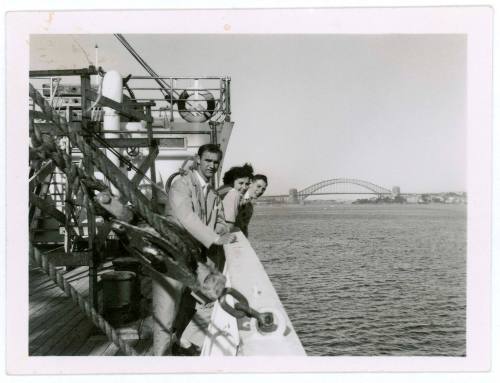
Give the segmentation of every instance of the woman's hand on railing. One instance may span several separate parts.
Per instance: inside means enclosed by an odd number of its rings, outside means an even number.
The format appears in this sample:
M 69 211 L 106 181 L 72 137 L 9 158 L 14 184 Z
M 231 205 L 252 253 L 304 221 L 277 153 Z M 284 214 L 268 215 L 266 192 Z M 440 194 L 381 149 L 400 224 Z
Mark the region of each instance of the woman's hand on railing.
M 236 235 L 232 233 L 228 233 L 221 235 L 215 242 L 216 245 L 223 245 L 236 242 Z
M 215 231 L 216 233 L 220 235 L 223 235 L 230 232 L 230 231 L 228 228 L 226 223 L 223 223 L 219 222 L 216 224 Z

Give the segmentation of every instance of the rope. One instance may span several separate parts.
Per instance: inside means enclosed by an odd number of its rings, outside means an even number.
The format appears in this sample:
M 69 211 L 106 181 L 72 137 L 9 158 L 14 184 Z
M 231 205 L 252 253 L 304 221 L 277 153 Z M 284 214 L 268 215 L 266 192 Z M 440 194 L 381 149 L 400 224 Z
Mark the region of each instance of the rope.
M 100 330 L 104 332 L 108 339 L 116 345 L 126 356 L 138 356 L 138 354 L 115 330 L 90 304 L 64 277 L 63 273 L 52 264 L 49 262 L 45 262 L 45 264 L 35 256 L 31 257 L 59 287 L 63 290 L 66 295 L 70 297 L 75 304 L 79 306 L 85 314 Z
M 128 177 L 124 174 L 100 151 L 96 151 L 80 136 L 73 135 L 75 139 L 76 146 L 78 146 L 83 155 L 91 157 L 93 163 L 103 174 L 108 179 L 109 179 L 120 192 L 131 204 L 139 215 L 145 219 L 148 224 L 149 224 L 164 237 L 163 239 L 172 247 L 173 253 L 178 251 L 182 254 L 189 254 L 191 249 L 198 248 L 196 242 L 192 239 L 186 242 L 186 238 L 179 238 L 180 230 L 174 223 L 169 222 L 159 215 L 154 212 L 150 202 L 141 192 L 136 189 L 129 188 L 130 184 Z M 173 254 L 175 258 L 179 258 L 179 254 Z
M 204 290 L 193 269 L 193 260 L 198 260 L 202 258 L 198 243 L 191 235 L 176 224 L 155 213 L 150 201 L 136 188 L 131 187 L 131 183 L 127 176 L 117 168 L 103 152 L 81 135 L 76 133 L 70 129 L 66 120 L 54 111 L 40 93 L 30 84 L 30 96 L 43 112 L 44 118 L 54 123 L 56 134 L 67 136 L 72 146 L 78 147 L 84 158 L 90 159 L 93 164 L 120 192 L 131 204 L 137 214 L 141 217 L 154 229 L 158 232 L 161 240 L 161 248 L 167 256 L 166 260 L 175 275 L 173 277 L 195 292 L 203 294 Z M 56 282 L 100 329 L 105 332 L 107 337 L 114 343 L 127 355 L 137 355 L 134 349 L 124 342 L 109 323 L 63 278 L 61 273 L 56 270 L 53 265 L 48 265 L 46 270 Z M 71 160 L 68 154 L 60 149 L 55 143 L 54 137 L 49 136 L 43 141 L 37 138 L 42 136 L 34 123 L 33 135 L 37 152 L 42 157 L 48 155 L 63 172 L 74 175 L 74 183 L 81 182 L 95 183 L 99 187 L 99 182 L 82 168 L 78 168 L 73 164 L 69 167 Z
M 193 157 L 186 159 L 181 166 L 178 172 L 173 173 L 168 179 L 165 185 L 165 189 L 161 188 L 157 185 L 138 167 L 133 164 L 128 158 L 124 156 L 107 142 L 104 138 L 100 137 L 97 133 L 90 131 L 86 131 L 94 138 L 105 148 L 115 155 L 120 161 L 129 167 L 129 169 L 133 170 L 140 175 L 142 180 L 148 181 L 150 186 L 154 188 L 159 192 L 166 198 L 168 198 L 168 191 L 173 180 L 177 175 L 185 174 L 184 168 L 187 162 L 193 160 Z M 98 149 L 96 146 L 91 144 L 94 148 L 94 150 Z
M 129 52 L 143 67 L 152 77 L 159 77 L 155 72 L 142 58 L 133 48 L 124 37 L 120 34 L 115 34 L 115 36 Z M 166 84 L 164 80 L 162 79 L 155 78 L 155 81 L 159 84 L 161 88 L 160 90 L 165 98 L 166 99 L 173 99 L 174 103 L 177 100 L 172 97 L 169 89 L 170 87 Z M 178 96 L 174 90 L 172 93 L 177 96 Z
M 155 213 L 150 201 L 136 188 L 131 188 L 129 178 L 115 166 L 100 150 L 95 148 L 82 137 L 69 129 L 67 121 L 56 113 L 52 109 L 34 87 L 30 83 L 30 96 L 40 107 L 46 116 L 56 125 L 56 129 L 63 135 L 67 135 L 72 145 L 78 147 L 83 156 L 90 159 L 94 165 L 120 192 L 131 204 L 137 214 L 141 217 L 160 234 L 167 251 L 167 255 L 176 260 L 179 270 L 183 276 L 179 280 L 194 291 L 201 291 L 201 286 L 192 270 L 186 266 L 193 258 L 197 260 L 201 259 L 201 254 L 198 244 L 194 238 L 176 224 Z M 64 170 L 64 163 L 63 158 L 54 159 L 59 168 Z M 81 168 L 81 178 L 89 177 Z

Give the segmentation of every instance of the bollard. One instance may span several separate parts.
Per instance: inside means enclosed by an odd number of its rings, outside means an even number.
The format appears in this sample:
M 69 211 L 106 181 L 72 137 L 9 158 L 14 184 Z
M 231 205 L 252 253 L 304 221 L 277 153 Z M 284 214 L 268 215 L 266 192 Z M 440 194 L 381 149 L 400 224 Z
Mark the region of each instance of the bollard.
M 116 326 L 120 326 L 137 319 L 137 313 L 134 309 L 134 290 L 136 286 L 136 274 L 129 271 L 112 271 L 102 274 L 101 278 L 103 286 L 103 316 L 107 319 L 109 323 Z
M 133 257 L 120 257 L 112 260 L 113 267 L 115 271 L 129 271 L 135 273 L 136 277 L 132 285 L 131 300 L 131 309 L 133 312 L 134 316 L 141 316 L 141 278 L 142 280 L 141 271 L 141 266 L 140 261 Z
M 113 259 L 112 262 L 114 270 L 119 271 L 130 271 L 135 273 L 139 275 L 141 271 L 141 265 L 140 261 L 133 257 L 120 257 Z

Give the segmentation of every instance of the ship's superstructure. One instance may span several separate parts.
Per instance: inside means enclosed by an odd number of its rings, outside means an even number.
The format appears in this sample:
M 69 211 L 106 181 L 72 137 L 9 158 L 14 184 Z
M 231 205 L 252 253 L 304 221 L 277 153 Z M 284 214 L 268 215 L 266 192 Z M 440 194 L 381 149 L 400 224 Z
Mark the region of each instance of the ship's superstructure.
M 124 76 L 116 71 L 92 67 L 79 69 L 30 71 L 30 262 L 33 268 L 40 267 L 82 308 L 87 317 L 123 355 L 150 354 L 165 355 L 165 332 L 161 328 L 163 322 L 176 314 L 174 309 L 163 304 L 166 289 L 161 285 L 171 278 L 189 287 L 206 313 L 206 322 L 196 324 L 196 330 L 203 335 L 199 342 L 203 355 L 305 354 L 283 308 L 251 246 L 240 232 L 238 243 L 225 246 L 225 253 L 240 253 L 241 265 L 235 259 L 226 262 L 225 275 L 204 261 L 193 238 L 185 231 L 162 216 L 169 186 L 180 168 L 190 166 L 190 160 L 202 144 L 216 143 L 225 153 L 233 127 L 230 104 L 230 78 L 226 76 L 187 77 L 149 76 Z M 41 335 L 32 339 L 30 330 L 30 354 L 51 355 L 54 348 L 43 347 Z M 238 268 L 246 262 L 252 281 Z M 65 356 L 68 346 L 58 350 Z M 80 275 L 77 284 L 73 284 L 75 275 Z M 52 310 L 49 301 L 44 310 Z M 142 341 L 142 351 L 136 346 Z M 36 329 L 43 323 L 38 319 Z

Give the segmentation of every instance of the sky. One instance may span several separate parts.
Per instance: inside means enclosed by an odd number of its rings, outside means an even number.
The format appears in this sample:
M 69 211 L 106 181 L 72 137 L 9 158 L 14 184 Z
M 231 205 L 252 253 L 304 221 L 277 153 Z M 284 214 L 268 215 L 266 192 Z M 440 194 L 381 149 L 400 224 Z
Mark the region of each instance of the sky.
M 258 173 L 265 173 L 270 180 L 267 194 L 286 194 L 290 188 L 302 189 L 319 181 L 344 177 L 368 181 L 389 189 L 396 185 L 405 193 L 466 191 L 466 37 L 462 35 L 340 35 L 332 34 L 310 35 L 159 35 L 125 35 L 130 44 L 158 74 L 170 76 L 230 76 L 232 117 L 235 124 L 224 162 L 224 169 L 250 161 Z M 81 68 L 94 62 L 94 45 L 99 45 L 99 64 L 106 70 L 115 69 L 125 76 L 147 74 L 113 35 L 33 35 L 30 44 L 30 69 Z

